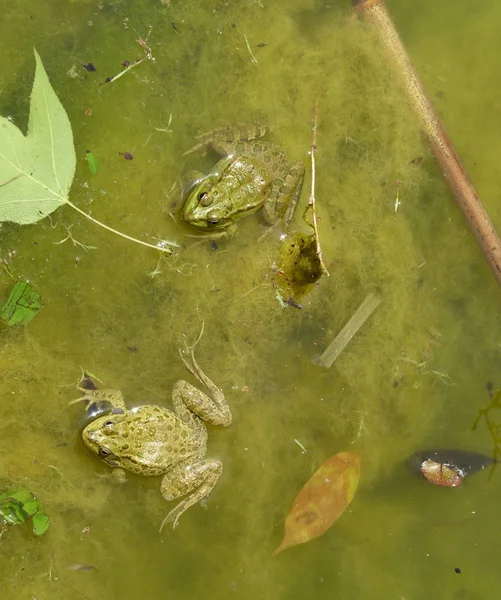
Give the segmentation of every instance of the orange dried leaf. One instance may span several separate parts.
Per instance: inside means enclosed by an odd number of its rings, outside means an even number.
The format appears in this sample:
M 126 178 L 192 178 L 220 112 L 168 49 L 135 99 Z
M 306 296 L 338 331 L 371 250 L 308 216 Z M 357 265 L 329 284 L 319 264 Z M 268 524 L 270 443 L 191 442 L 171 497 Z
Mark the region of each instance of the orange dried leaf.
M 323 534 L 334 522 L 351 502 L 354 496 L 360 476 L 360 458 L 358 454 L 353 452 L 342 452 L 328 459 L 314 474 L 301 490 L 295 499 L 291 510 L 285 521 L 285 536 L 280 546 L 275 550 L 274 555 L 291 546 L 309 541 Z

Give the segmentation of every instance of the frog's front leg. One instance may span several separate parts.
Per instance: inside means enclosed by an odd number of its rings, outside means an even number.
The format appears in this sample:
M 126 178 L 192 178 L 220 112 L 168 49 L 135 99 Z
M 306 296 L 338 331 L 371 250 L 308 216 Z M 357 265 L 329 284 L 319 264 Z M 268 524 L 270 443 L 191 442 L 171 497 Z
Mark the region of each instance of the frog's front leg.
M 284 176 L 278 177 L 274 180 L 270 194 L 263 207 L 263 215 L 265 219 L 269 224 L 273 225 L 282 220 L 283 231 L 287 231 L 300 199 L 304 179 L 305 169 L 304 164 L 299 161 L 291 166 Z
M 126 409 L 121 390 L 107 389 L 89 389 L 78 386 L 77 389 L 82 392 L 84 395 L 70 402 L 69 405 L 82 401 L 87 401 L 87 408 L 94 403 L 98 405 L 105 403 L 111 406 L 114 412 L 125 412 Z
M 163 477 L 161 485 L 161 493 L 166 501 L 172 501 L 189 494 L 186 498 L 179 503 L 175 508 L 170 511 L 161 524 L 159 532 L 168 522 L 173 522 L 173 529 L 177 526 L 180 517 L 183 512 L 209 494 L 215 485 L 221 474 L 223 469 L 221 461 L 214 459 L 207 459 L 191 463 L 187 462 L 178 464 L 173 468 Z
M 204 386 L 211 392 L 212 398 L 194 386 L 185 381 L 179 381 L 174 385 L 173 394 L 173 405 L 176 413 L 182 418 L 187 421 L 192 418 L 193 413 L 205 421 L 214 425 L 229 426 L 232 422 L 232 417 L 230 409 L 222 391 L 216 386 L 202 370 L 196 361 L 193 352 L 191 354 L 191 364 L 181 355 L 181 357 L 187 368 L 197 379 Z

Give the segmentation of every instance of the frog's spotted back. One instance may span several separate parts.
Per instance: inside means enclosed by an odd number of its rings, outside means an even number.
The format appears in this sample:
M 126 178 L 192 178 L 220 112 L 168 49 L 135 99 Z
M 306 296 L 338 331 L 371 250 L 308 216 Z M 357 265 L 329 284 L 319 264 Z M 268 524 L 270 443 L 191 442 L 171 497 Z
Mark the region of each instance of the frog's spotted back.
M 206 177 L 201 177 L 192 189 L 184 205 L 183 216 L 185 221 L 198 228 L 224 229 L 229 227 L 241 218 L 264 208 L 263 214 L 267 222 L 272 225 L 282 220 L 283 230 L 287 230 L 300 198 L 304 176 L 304 165 L 299 162 L 290 166 L 285 151 L 277 145 L 258 139 L 272 130 L 268 125 L 256 125 L 244 126 L 240 125 L 233 128 L 221 128 L 199 136 L 197 145 L 190 149 L 187 153 L 204 148 L 211 148 L 223 157 Z

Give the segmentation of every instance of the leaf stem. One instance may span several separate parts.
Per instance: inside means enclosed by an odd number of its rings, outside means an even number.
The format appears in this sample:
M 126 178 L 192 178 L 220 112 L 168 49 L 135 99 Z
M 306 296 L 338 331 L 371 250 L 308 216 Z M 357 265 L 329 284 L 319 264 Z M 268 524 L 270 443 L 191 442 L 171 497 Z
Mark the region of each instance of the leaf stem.
M 170 254 L 173 252 L 171 247 L 178 247 L 180 246 L 176 243 L 164 240 L 160 243 L 163 245 L 155 245 L 145 242 L 116 230 L 97 220 L 84 211 L 79 208 L 67 199 L 66 198 L 65 203 L 94 223 L 113 233 L 122 237 L 128 240 L 153 249 Z

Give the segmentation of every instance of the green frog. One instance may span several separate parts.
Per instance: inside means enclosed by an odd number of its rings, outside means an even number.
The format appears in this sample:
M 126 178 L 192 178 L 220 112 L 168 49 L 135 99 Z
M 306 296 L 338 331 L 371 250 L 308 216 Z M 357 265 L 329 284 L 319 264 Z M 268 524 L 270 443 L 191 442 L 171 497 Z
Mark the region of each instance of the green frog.
M 214 167 L 210 173 L 197 180 L 185 203 L 183 211 L 183 220 L 199 228 L 222 230 L 228 228 L 241 218 L 254 213 L 262 208 L 264 218 L 271 226 L 281 221 L 283 229 L 287 231 L 300 197 L 304 178 L 304 166 L 301 161 L 290 165 L 285 151 L 278 146 L 258 139 L 270 132 L 270 127 L 263 125 L 243 125 L 213 130 L 198 137 L 198 143 L 184 154 L 201 149 L 211 148 L 223 157 Z
M 178 381 L 174 386 L 172 395 L 173 411 L 158 405 L 146 405 L 127 410 L 121 392 L 117 390 L 78 388 L 86 394 L 77 400 L 85 400 L 91 404 L 108 403 L 112 408 L 111 414 L 100 416 L 88 424 L 82 433 L 84 444 L 114 469 L 114 476 L 124 477 L 124 470 L 138 475 L 153 476 L 163 475 L 161 483 L 161 494 L 167 502 L 186 496 L 168 513 L 159 530 L 167 523 L 172 521 L 175 528 L 182 513 L 210 493 L 221 474 L 223 467 L 220 460 L 205 458 L 207 446 L 207 432 L 204 422 L 226 427 L 232 423 L 231 412 L 223 393 L 200 368 L 192 352 L 190 365 L 181 354 L 185 366 L 211 394 L 212 398 L 186 381 Z

